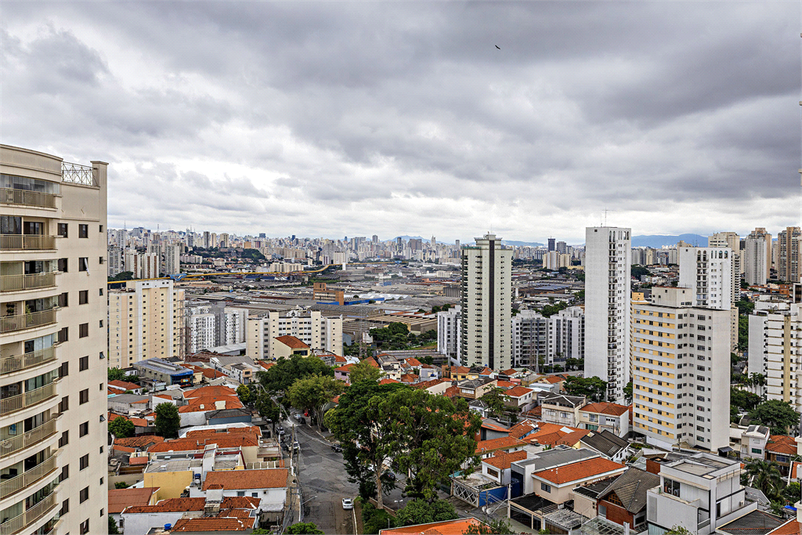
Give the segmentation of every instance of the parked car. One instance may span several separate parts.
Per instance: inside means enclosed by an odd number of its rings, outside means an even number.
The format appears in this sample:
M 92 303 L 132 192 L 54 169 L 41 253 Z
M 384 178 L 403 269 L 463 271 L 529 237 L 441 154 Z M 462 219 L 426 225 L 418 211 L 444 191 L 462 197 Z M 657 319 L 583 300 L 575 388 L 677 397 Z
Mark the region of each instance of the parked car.
M 342 505 L 344 510 L 352 510 L 353 508 L 353 500 L 349 498 L 343 498 L 342 501 Z

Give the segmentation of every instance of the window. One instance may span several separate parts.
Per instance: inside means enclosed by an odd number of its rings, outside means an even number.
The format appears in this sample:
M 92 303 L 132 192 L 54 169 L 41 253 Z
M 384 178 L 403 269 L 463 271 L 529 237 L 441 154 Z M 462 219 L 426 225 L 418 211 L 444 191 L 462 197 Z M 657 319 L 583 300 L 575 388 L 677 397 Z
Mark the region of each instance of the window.
M 63 308 L 68 306 L 68 294 L 69 293 L 65 292 L 61 294 L 60 294 L 58 298 L 58 306 Z
M 99 232 L 101 232 L 102 234 L 103 230 L 103 225 L 101 225 L 103 224 L 99 225 Z
M 88 337 L 89 335 L 89 323 L 79 324 L 79 338 Z
M 89 428 L 88 421 L 81 424 L 80 423 L 79 430 L 79 435 L 82 437 L 88 434 L 89 432 Z
M 66 412 L 69 408 L 69 398 L 70 397 L 66 396 L 65 397 L 64 396 L 59 404 L 59 412 L 61 413 Z
M 551 488 L 550 485 L 541 482 L 541 490 L 545 492 L 551 492 Z
M 85 389 L 79 392 L 79 404 L 84 404 L 88 402 L 89 400 L 89 393 L 88 389 Z
M 757 454 L 762 455 L 762 449 L 758 448 L 752 448 L 751 451 L 753 454 Z
M 105 258 L 102 256 L 100 256 L 99 259 L 99 264 L 101 264 L 101 265 L 105 263 Z
M 79 238 L 88 238 L 88 225 L 86 224 L 79 224 Z
M 89 487 L 86 487 L 80 490 L 80 502 L 82 503 L 87 500 L 89 499 Z
M 58 226 L 58 236 L 66 238 L 68 237 L 68 224 L 64 223 L 59 223 Z
M 88 271 L 88 257 L 79 257 L 78 261 L 79 271 L 84 272 Z
M 100 288 L 99 291 L 99 296 L 103 296 L 104 294 L 103 288 Z
M 245 494 L 244 491 L 237 491 L 237 496 L 240 497 L 244 497 Z
M 104 385 L 103 383 L 99 383 L 99 391 L 103 391 L 104 389 Z
M 99 321 L 99 328 L 103 328 L 104 324 L 102 319 L 100 320 Z
M 100 510 L 100 516 L 102 517 L 104 514 L 104 510 L 102 507 Z M 102 483 L 102 477 L 101 479 L 101 485 Z
M 99 454 L 103 454 L 104 452 L 104 446 L 101 445 L 99 448 Z
M 62 503 L 62 506 L 60 512 L 60 516 L 64 516 L 65 514 L 69 512 L 69 499 L 65 499 Z
M 88 290 L 83 290 L 79 291 L 79 305 L 83 305 L 88 303 Z
M 68 376 L 69 372 L 69 362 L 64 362 L 60 365 L 59 370 L 59 378 L 62 378 Z
M 86 519 L 85 521 L 81 523 L 80 528 L 80 535 L 85 535 L 89 533 L 89 519 Z M 87 490 L 87 500 L 88 498 L 88 488 Z M 83 498 L 81 501 L 84 502 Z
M 59 481 L 61 482 L 69 478 L 69 465 L 67 465 L 63 467 L 61 473 L 59 477 Z
M 82 456 L 79 461 L 80 469 L 81 470 L 88 468 L 89 464 L 89 455 L 87 454 L 83 456 Z
M 68 431 L 64 431 L 61 436 L 59 440 L 59 448 L 66 446 L 69 442 L 69 438 Z
M 60 258 L 62 259 L 58 259 L 58 271 L 65 273 L 68 272 L 68 259 L 64 258 Z
M 667 478 L 665 478 L 664 481 L 663 491 L 668 494 L 678 497 L 680 496 L 680 486 L 679 482 L 674 481 Z
M 84 371 L 88 369 L 89 365 L 89 358 L 88 356 L 84 356 L 79 359 L 79 371 Z
M 58 339 L 59 343 L 63 343 L 68 341 L 68 327 L 64 327 L 59 331 L 58 335 Z

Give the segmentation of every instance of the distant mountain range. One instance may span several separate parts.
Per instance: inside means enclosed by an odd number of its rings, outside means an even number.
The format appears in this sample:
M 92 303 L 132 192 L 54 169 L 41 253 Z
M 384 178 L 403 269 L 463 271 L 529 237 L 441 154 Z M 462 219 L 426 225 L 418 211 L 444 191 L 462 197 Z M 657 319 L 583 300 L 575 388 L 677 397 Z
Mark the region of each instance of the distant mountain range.
M 646 247 L 659 248 L 665 245 L 675 245 L 681 240 L 693 246 L 706 247 L 708 238 L 704 236 L 696 234 L 683 234 L 679 235 L 659 235 L 637 236 L 633 236 L 631 242 L 631 247 Z
M 545 244 L 538 242 L 528 242 L 522 241 L 506 240 L 502 240 L 502 243 L 506 245 L 521 246 L 526 246 L 535 247 L 544 246 Z

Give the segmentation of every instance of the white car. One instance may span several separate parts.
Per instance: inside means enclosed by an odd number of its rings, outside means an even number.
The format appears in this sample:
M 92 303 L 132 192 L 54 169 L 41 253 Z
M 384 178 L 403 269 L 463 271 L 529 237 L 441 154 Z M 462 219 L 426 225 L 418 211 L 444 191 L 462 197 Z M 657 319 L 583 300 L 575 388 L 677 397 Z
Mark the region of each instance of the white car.
M 353 508 L 353 500 L 349 498 L 343 498 L 342 501 L 342 505 L 344 510 L 352 510 Z

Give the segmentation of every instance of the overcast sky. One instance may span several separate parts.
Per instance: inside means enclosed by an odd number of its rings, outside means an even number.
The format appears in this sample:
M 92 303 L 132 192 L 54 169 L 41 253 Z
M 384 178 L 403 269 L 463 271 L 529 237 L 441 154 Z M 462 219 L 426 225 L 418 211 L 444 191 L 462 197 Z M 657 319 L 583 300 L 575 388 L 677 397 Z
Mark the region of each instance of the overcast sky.
M 256 234 L 340 237 L 378 234 L 383 240 L 402 234 L 465 240 L 491 230 L 508 240 L 543 241 L 550 235 L 576 244 L 584 241 L 584 227 L 599 224 L 607 208 L 607 224 L 632 227 L 634 234 L 708 233 L 727 229 L 745 234 L 758 225 L 772 232 L 800 223 L 800 2 L 646 2 L 210 2 L 1 2 L 0 7 L 1 142 L 48 152 L 82 164 L 97 159 L 109 162 L 109 224 Z

